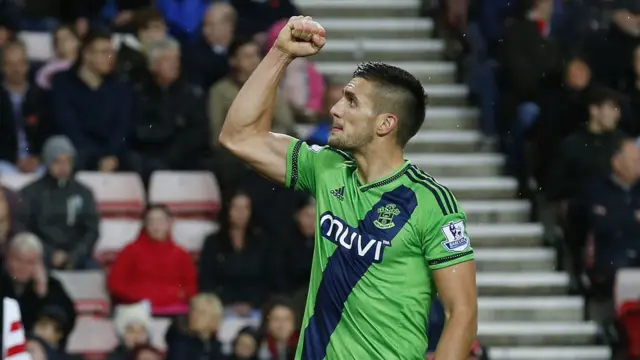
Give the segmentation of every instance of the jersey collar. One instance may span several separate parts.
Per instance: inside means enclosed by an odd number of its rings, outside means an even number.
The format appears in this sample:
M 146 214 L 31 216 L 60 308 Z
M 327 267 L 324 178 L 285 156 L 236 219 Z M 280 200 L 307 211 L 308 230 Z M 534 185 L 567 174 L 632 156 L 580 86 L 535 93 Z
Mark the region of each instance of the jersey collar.
M 353 173 L 354 180 L 356 185 L 361 192 L 365 192 L 370 189 L 383 186 L 393 182 L 402 176 L 408 169 L 411 164 L 410 161 L 405 159 L 404 164 L 399 168 L 389 175 L 381 179 L 369 184 L 363 184 L 356 170 Z

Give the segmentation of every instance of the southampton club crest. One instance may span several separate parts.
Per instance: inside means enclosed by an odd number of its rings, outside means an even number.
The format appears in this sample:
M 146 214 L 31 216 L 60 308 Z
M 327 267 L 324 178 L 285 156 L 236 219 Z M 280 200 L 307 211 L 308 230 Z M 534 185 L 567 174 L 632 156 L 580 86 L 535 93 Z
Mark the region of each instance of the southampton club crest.
M 379 218 L 373 222 L 376 227 L 384 230 L 392 228 L 395 226 L 393 219 L 396 216 L 400 214 L 400 211 L 395 204 L 388 204 L 387 206 L 381 207 L 377 210 Z

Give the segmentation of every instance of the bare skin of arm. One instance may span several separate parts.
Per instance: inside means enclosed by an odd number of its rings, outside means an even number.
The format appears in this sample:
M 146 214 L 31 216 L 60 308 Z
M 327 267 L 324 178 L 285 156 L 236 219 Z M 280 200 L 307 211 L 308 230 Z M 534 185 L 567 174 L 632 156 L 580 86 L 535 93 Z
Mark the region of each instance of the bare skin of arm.
M 435 360 L 464 360 L 468 359 L 471 347 L 477 335 L 477 300 L 475 275 L 476 269 L 474 261 L 468 261 L 446 268 L 433 271 L 437 289 L 445 310 L 446 319 L 445 328 L 437 346 Z
M 640 36 L 640 17 L 631 13 L 626 10 L 617 10 L 612 15 L 612 21 L 623 31 L 628 34 L 632 36 Z
M 228 149 L 263 175 L 279 183 L 284 183 L 286 175 L 286 159 L 288 148 L 293 138 L 287 135 L 271 133 L 271 122 L 278 85 L 291 61 L 297 57 L 314 55 L 325 45 L 324 29 L 310 18 L 298 16 L 291 18 L 289 22 L 280 33 L 274 46 L 268 53 L 257 68 L 243 86 L 230 108 L 219 137 L 220 144 Z

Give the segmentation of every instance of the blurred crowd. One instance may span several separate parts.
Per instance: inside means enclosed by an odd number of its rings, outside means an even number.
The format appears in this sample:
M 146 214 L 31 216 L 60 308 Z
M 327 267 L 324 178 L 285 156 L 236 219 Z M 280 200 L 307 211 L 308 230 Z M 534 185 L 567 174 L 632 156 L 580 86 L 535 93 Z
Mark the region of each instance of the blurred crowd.
M 230 104 L 288 18 L 299 12 L 289 0 L 182 1 L 178 0 L 0 0 L 0 174 L 41 174 L 40 178 L 17 193 L 4 188 L 0 192 L 0 252 L 3 263 L 2 292 L 19 300 L 25 327 L 31 335 L 28 348 L 38 359 L 65 359 L 65 344 L 77 316 L 71 298 L 50 270 L 79 270 L 108 268 L 107 286 L 114 305 L 114 324 L 121 342 L 108 359 L 223 359 L 290 359 L 294 351 L 307 289 L 313 246 L 315 211 L 313 200 L 268 183 L 219 146 L 218 134 Z M 572 290 L 599 303 L 610 301 L 616 272 L 623 267 L 640 267 L 640 153 L 636 140 L 640 134 L 640 0 L 423 0 L 422 13 L 437 20 L 437 35 L 446 40 L 446 56 L 458 65 L 459 80 L 469 85 L 471 103 L 480 109 L 481 148 L 498 148 L 508 156 L 505 172 L 518 178 L 520 196 L 535 204 L 531 217 L 545 222 L 547 243 L 559 249 L 558 267 L 572 273 Z M 92 252 L 99 235 L 100 217 L 92 191 L 74 178 L 79 170 L 139 173 L 146 186 L 156 170 L 201 170 L 213 172 L 219 181 L 224 205 L 219 219 L 220 231 L 207 237 L 197 262 L 172 240 L 172 212 L 156 204 L 146 210 L 140 235 L 111 261 L 96 260 Z M 296 135 L 296 124 L 308 124 L 313 130 L 303 136 L 313 144 L 326 144 L 331 116 L 328 110 L 341 96 L 342 85 L 319 74 L 311 60 L 298 58 L 288 69 L 280 89 L 273 118 L 273 130 Z M 154 308 L 183 306 L 166 335 L 166 355 L 149 345 L 149 322 Z M 223 320 L 235 317 L 254 319 L 259 326 L 242 329 L 229 349 L 223 349 L 215 334 Z M 30 60 L 22 35 L 50 32 L 54 56 L 46 61 Z M 589 315 L 603 322 L 613 311 L 613 306 L 603 306 Z

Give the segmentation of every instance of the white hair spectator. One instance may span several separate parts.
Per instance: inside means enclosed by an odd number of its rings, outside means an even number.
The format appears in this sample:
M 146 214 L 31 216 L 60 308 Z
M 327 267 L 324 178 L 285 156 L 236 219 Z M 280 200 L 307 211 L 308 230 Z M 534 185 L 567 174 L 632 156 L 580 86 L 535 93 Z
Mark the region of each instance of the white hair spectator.
M 14 251 L 20 253 L 32 252 L 36 252 L 43 255 L 43 246 L 39 238 L 35 235 L 31 233 L 25 232 L 16 234 L 11 240 L 9 250 Z
M 223 314 L 223 306 L 221 301 L 218 296 L 212 293 L 201 293 L 194 296 L 191 300 L 190 305 L 192 308 L 200 304 L 211 307 L 214 314 L 220 316 Z
M 120 305 L 116 306 L 115 310 L 114 323 L 117 334 L 121 337 L 123 337 L 128 326 L 135 325 L 143 325 L 149 332 L 152 318 L 150 302 L 146 301 L 141 302 L 128 305 Z
M 151 42 L 148 47 L 147 51 L 147 55 L 149 63 L 155 62 L 164 52 L 169 51 L 175 50 L 180 51 L 180 46 L 179 42 L 174 39 L 168 36 L 167 38 Z

